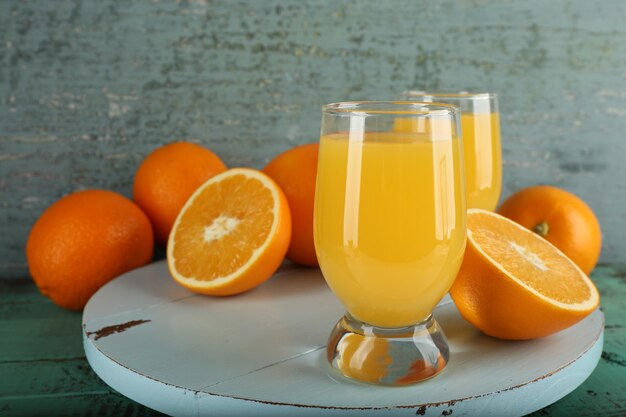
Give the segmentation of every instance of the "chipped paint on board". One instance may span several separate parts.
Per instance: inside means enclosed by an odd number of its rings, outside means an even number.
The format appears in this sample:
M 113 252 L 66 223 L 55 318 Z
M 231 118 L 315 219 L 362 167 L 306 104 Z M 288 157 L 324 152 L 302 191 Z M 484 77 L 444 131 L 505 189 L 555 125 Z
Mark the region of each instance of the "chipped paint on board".
M 86 332 L 87 337 L 94 336 L 94 340 L 98 340 L 105 337 L 118 333 L 122 333 L 131 328 L 146 323 L 151 322 L 151 320 L 134 320 L 114 325 L 106 326 L 98 330 L 91 332 Z

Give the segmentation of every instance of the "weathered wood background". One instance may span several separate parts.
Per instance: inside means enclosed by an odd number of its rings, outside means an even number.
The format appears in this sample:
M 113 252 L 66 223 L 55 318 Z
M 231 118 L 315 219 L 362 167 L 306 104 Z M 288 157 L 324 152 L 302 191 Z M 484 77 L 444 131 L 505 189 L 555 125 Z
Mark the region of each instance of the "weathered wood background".
M 603 262 L 623 260 L 626 231 L 626 5 L 624 1 L 532 0 L 356 1 L 306 0 L 228 1 L 2 0 L 0 8 L 0 277 L 27 276 L 23 247 L 32 223 L 47 206 L 68 192 L 93 187 L 113 189 L 129 196 L 135 169 L 142 158 L 156 146 L 177 139 L 192 139 L 212 148 L 230 165 L 260 167 L 281 149 L 317 139 L 322 103 L 350 99 L 385 99 L 410 86 L 426 89 L 471 87 L 499 92 L 502 116 L 505 185 L 503 197 L 524 186 L 547 182 L 571 190 L 587 201 L 598 214 L 604 231 Z

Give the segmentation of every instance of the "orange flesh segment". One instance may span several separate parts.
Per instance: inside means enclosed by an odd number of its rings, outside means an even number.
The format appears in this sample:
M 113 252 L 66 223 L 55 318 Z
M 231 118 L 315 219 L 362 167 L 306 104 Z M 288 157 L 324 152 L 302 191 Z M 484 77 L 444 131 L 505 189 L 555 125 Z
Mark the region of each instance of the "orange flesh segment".
M 186 278 L 202 281 L 210 281 L 227 276 L 244 266 L 267 239 L 274 221 L 274 203 L 272 192 L 260 180 L 242 175 L 234 175 L 206 187 L 194 200 L 183 215 L 175 232 L 173 256 L 177 272 Z
M 486 255 L 493 259 L 510 276 L 543 295 L 564 304 L 576 304 L 585 302 L 592 297 L 591 291 L 580 270 L 548 243 L 530 231 L 523 230 L 508 222 L 483 213 L 473 213 L 466 218 L 470 237 Z

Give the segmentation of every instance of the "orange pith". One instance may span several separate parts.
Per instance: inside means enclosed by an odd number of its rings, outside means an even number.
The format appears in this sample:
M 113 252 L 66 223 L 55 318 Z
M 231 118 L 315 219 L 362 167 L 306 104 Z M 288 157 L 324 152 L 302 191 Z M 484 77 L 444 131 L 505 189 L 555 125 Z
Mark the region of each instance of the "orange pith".
M 174 279 L 191 290 L 212 295 L 230 295 L 252 288 L 270 277 L 282 261 L 288 246 L 291 230 L 289 209 L 285 197 L 273 181 L 258 171 L 240 168 L 230 170 L 209 180 L 196 191 L 184 206 L 175 222 L 168 244 L 168 263 Z
M 267 238 L 274 218 L 271 191 L 266 188 L 260 188 L 256 179 L 239 176 L 229 177 L 221 182 L 212 184 L 203 190 L 205 198 L 199 197 L 182 217 L 180 222 L 187 225 L 178 229 L 174 255 L 177 260 L 177 269 L 182 275 L 200 280 L 211 280 L 229 275 L 232 271 L 240 268 L 252 255 L 254 250 L 259 248 Z M 218 195 L 223 189 L 240 191 L 242 193 L 233 193 L 232 199 L 225 200 L 218 206 L 215 199 L 208 197 Z M 217 230 L 222 228 L 224 235 L 219 239 L 211 239 L 204 230 L 212 227 Z M 247 239 L 243 240 L 237 230 L 240 227 L 246 229 Z M 242 201 L 244 196 L 249 201 Z M 234 228 L 229 233 L 229 226 Z
M 503 339 L 529 339 L 546 336 L 569 327 L 589 315 L 599 305 L 599 295 L 593 283 L 576 264 L 550 243 L 529 230 L 495 213 L 471 208 L 468 212 L 468 243 L 461 269 L 451 289 L 450 293 L 463 317 L 486 334 Z

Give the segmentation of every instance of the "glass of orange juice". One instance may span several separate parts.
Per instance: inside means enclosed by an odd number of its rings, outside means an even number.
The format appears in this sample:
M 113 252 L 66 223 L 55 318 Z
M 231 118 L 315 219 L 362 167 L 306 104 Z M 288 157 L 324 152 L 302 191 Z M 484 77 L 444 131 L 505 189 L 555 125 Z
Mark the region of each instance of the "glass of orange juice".
M 500 136 L 500 125 L 497 95 L 492 93 L 471 93 L 467 92 L 447 93 L 432 93 L 416 91 L 405 91 L 399 96 L 404 100 L 423 102 L 434 102 L 452 104 L 458 106 L 461 111 L 461 123 L 464 151 L 466 190 L 468 208 L 480 208 L 493 211 L 496 207 L 500 196 L 502 184 L 502 162 Z M 401 130 L 410 129 L 410 125 L 400 119 L 395 128 Z
M 463 173 L 463 163 L 458 108 L 453 105 L 409 102 L 345 102 L 325 105 L 323 111 L 314 212 L 314 240 L 320 267 L 329 286 L 347 310 L 332 331 L 327 348 L 327 357 L 332 367 L 348 378 L 383 385 L 405 385 L 429 378 L 440 372 L 448 361 L 449 351 L 445 335 L 433 317 L 432 311 L 451 286 L 460 267 L 466 243 L 466 209 Z M 399 118 L 414 127 L 406 132 L 393 129 Z

